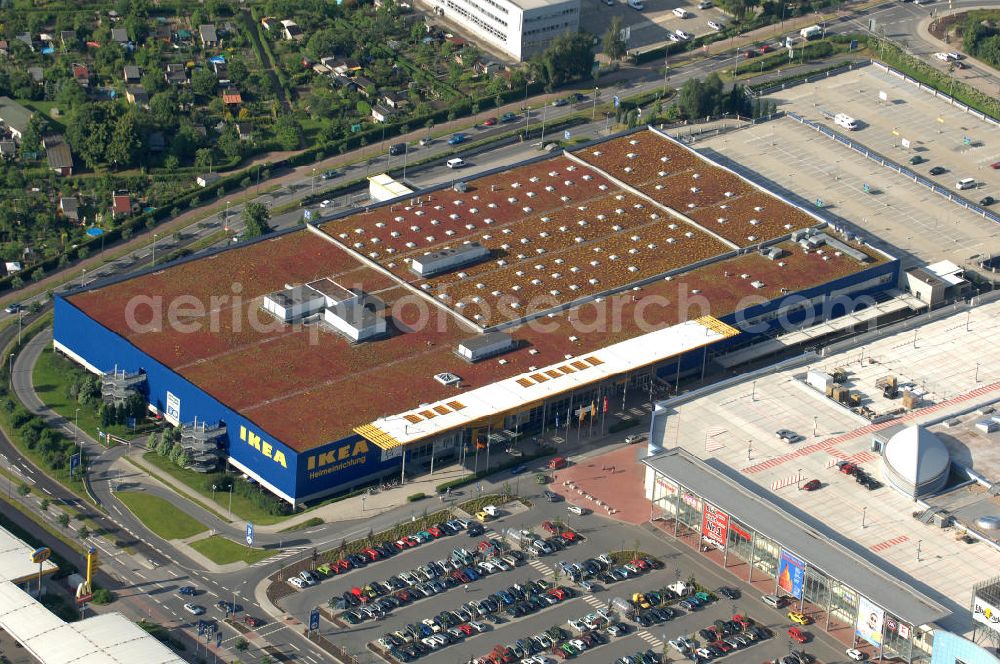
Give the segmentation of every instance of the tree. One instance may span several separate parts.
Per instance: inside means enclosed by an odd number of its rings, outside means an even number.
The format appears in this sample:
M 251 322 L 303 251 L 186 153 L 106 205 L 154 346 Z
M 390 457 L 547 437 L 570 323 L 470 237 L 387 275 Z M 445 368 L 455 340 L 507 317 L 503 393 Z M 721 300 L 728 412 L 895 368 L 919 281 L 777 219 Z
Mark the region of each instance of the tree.
M 191 79 L 191 88 L 195 95 L 202 97 L 210 97 L 214 95 L 217 82 L 216 76 L 213 72 L 206 68 L 194 70 Z
M 256 202 L 249 202 L 245 206 L 241 215 L 245 225 L 245 229 L 243 234 L 245 239 L 249 239 L 261 236 L 268 233 L 272 230 L 269 225 L 270 215 L 270 211 L 264 204 Z
M 108 145 L 105 154 L 105 160 L 115 166 L 130 166 L 135 160 L 141 145 L 138 132 L 138 120 L 133 106 L 128 111 L 121 115 L 115 123 L 114 129 L 111 140 Z
M 110 604 L 114 599 L 114 595 L 110 590 L 103 588 L 97 588 L 93 591 L 91 600 L 94 604 L 103 605 Z
M 565 34 L 555 39 L 552 43 L 538 58 L 536 62 L 548 89 L 555 88 L 569 80 L 587 78 L 591 73 L 593 62 L 593 37 L 585 32 L 573 34 Z
M 60 512 L 56 518 L 57 523 L 62 527 L 65 528 L 68 526 L 70 519 L 68 515 L 64 512 Z
M 608 29 L 603 38 L 603 46 L 602 50 L 604 54 L 613 61 L 617 61 L 624 57 L 626 50 L 626 43 L 622 36 L 622 19 L 618 16 L 614 16 Z
M 289 114 L 280 115 L 274 125 L 274 134 L 280 146 L 285 150 L 294 150 L 299 148 L 301 141 L 301 128 L 297 121 Z
M 239 652 L 245 652 L 249 647 L 249 643 L 244 637 L 239 637 L 234 644 L 235 649 Z
M 90 534 L 90 529 L 85 525 L 83 525 L 78 529 L 77 534 L 78 538 L 82 539 L 86 539 Z

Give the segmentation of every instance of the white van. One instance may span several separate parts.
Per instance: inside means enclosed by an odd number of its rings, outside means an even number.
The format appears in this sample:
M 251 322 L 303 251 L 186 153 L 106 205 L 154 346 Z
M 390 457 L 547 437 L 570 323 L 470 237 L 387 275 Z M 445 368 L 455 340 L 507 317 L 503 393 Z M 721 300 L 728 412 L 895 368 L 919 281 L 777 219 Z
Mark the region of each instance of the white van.
M 761 596 L 761 601 L 767 605 L 771 607 L 781 609 L 784 605 L 784 598 L 776 595 L 766 594 Z
M 956 188 L 960 190 L 972 189 L 976 187 L 977 183 L 974 178 L 964 178 L 956 182 Z
M 855 119 L 843 113 L 839 113 L 835 115 L 834 120 L 835 124 L 844 128 L 852 131 L 858 128 L 858 124 Z
M 567 507 L 568 512 L 578 515 L 584 515 L 588 513 L 588 509 L 574 505 L 571 505 Z
M 690 14 L 687 10 L 681 7 L 673 9 L 673 14 L 679 18 L 688 18 Z
M 466 164 L 462 158 L 457 157 L 450 159 L 446 162 L 446 166 L 453 169 L 462 167 Z

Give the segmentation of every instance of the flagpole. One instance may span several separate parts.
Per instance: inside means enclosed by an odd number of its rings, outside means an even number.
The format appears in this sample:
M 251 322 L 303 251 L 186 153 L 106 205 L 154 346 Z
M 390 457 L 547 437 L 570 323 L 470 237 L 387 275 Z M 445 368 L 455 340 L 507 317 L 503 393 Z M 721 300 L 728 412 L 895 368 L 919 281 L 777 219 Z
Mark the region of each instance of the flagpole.
M 569 443 L 570 437 L 570 428 L 572 420 L 572 411 L 573 395 L 571 392 L 569 403 L 569 407 L 567 411 L 566 434 L 566 442 Z

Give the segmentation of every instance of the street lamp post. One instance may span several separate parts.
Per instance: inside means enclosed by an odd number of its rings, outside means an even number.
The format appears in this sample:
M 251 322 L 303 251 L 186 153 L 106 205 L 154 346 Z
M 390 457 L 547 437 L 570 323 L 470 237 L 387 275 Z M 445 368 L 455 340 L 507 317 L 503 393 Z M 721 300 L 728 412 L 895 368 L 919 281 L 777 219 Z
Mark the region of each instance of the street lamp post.
M 8 369 L 10 384 L 10 388 L 12 392 L 13 390 L 12 384 L 13 380 L 12 365 L 15 354 L 11 353 L 9 356 L 9 371 Z
M 798 469 L 797 470 L 796 479 L 797 489 L 801 491 L 801 473 L 802 469 L 800 468 Z
M 228 511 L 228 515 L 231 519 L 232 511 L 232 505 L 233 485 L 232 481 L 230 485 L 229 496 Z
M 154 238 L 152 246 L 152 264 L 155 268 L 156 261 L 155 254 L 156 246 L 156 242 L 158 238 L 158 234 L 154 233 Z
M 667 89 L 667 82 L 669 78 L 669 48 L 665 52 L 665 65 L 664 70 L 663 93 L 663 97 L 666 97 Z
M 867 508 L 865 505 L 862 509 L 862 528 L 866 528 L 866 516 Z
M 596 117 L 596 108 L 597 100 L 599 96 L 599 87 L 595 87 L 594 92 L 594 98 L 592 114 L 592 121 L 594 121 Z
M 311 173 L 311 189 L 310 196 L 313 196 L 315 191 L 315 179 L 316 169 L 317 168 L 313 167 Z

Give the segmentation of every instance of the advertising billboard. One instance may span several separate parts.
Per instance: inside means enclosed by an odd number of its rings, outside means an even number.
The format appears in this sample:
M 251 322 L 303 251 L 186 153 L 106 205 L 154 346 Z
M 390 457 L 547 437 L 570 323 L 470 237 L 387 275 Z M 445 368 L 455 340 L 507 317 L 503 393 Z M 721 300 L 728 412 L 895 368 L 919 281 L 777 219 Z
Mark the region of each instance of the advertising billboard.
M 718 507 L 706 502 L 704 510 L 702 528 L 702 538 L 720 548 L 724 548 L 728 529 L 729 515 Z
M 882 638 L 883 626 L 885 615 L 884 610 L 880 608 L 864 597 L 860 597 L 858 618 L 856 626 L 856 635 L 863 639 L 876 648 L 882 648 Z
M 164 419 L 175 426 L 180 426 L 180 398 L 167 390 L 166 397 L 166 408 L 164 414 Z
M 985 625 L 996 632 L 1000 632 L 1000 611 L 997 607 L 978 596 L 974 596 L 973 616 L 974 620 Z
M 802 598 L 802 591 L 804 579 L 805 567 L 804 561 L 783 549 L 780 551 L 778 578 L 778 586 L 790 595 L 798 599 Z

